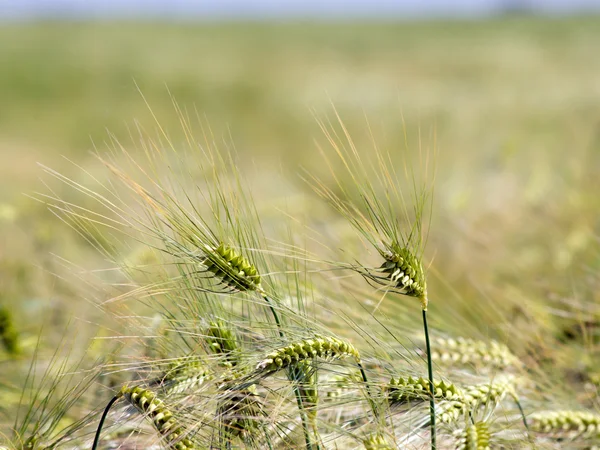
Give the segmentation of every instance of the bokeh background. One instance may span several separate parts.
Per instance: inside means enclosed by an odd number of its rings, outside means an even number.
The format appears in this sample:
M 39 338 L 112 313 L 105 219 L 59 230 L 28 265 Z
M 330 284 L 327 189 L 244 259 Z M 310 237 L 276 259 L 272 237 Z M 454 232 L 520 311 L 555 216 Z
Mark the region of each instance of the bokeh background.
M 430 252 L 445 282 L 439 282 L 438 303 L 451 291 L 475 305 L 487 302 L 518 307 L 510 323 L 532 333 L 523 339 L 542 339 L 530 325 L 534 320 L 547 320 L 557 339 L 574 324 L 579 326 L 598 297 L 598 268 L 600 140 L 600 4 L 596 1 L 520 1 L 308 2 L 239 1 L 215 2 L 9 1 L 0 3 L 0 303 L 9 312 L 24 349 L 33 347 L 42 324 L 62 331 L 72 315 L 86 317 L 90 304 L 82 302 L 70 260 L 89 269 L 102 266 L 102 257 L 83 239 L 49 212 L 44 204 L 31 198 L 53 190 L 64 199 L 77 194 L 46 183 L 40 163 L 81 181 L 99 165 L 90 151 L 103 148 L 110 133 L 127 142 L 136 122 L 151 130 L 156 127 L 147 103 L 167 131 L 181 128 L 173 101 L 209 123 L 215 135 L 235 144 L 242 161 L 266 174 L 284 171 L 292 177 L 303 168 L 322 176 L 323 165 L 315 141 L 324 141 L 315 117 L 332 116 L 334 106 L 359 145 L 370 141 L 367 117 L 377 142 L 389 149 L 403 149 L 405 131 L 413 148 L 437 148 L 436 192 Z M 261 200 L 268 201 L 280 194 L 275 182 L 261 191 Z M 474 312 L 472 324 L 487 328 Z M 573 279 L 586 279 L 588 284 L 575 286 Z

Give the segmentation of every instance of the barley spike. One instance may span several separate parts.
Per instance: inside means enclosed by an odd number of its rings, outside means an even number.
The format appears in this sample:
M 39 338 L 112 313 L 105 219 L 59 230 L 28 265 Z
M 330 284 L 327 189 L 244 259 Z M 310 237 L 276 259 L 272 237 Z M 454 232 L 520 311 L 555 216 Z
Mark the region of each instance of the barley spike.
M 417 379 L 410 376 L 407 378 L 392 378 L 388 385 L 389 401 L 393 404 L 398 404 L 407 403 L 413 401 L 424 401 L 430 398 L 429 389 L 429 381 L 421 377 Z M 434 381 L 434 397 L 439 400 L 458 401 L 463 401 L 463 394 L 461 390 L 453 384 L 442 381 Z
M 375 434 L 363 440 L 363 445 L 365 450 L 392 450 L 396 447 L 391 446 L 384 437 L 380 434 Z
M 458 434 L 457 443 L 455 449 L 458 450 L 490 450 L 490 437 L 491 437 L 488 424 L 484 422 L 477 422 L 462 430 Z
M 262 403 L 254 385 L 241 389 L 231 389 L 226 392 L 218 407 L 218 415 L 223 425 L 223 429 L 227 440 L 237 437 L 257 429 L 259 424 L 258 418 L 263 415 Z
M 221 242 L 217 247 L 206 245 L 203 251 L 205 256 L 201 261 L 207 271 L 209 272 L 224 285 L 228 287 L 233 291 L 257 291 L 262 292 L 261 283 L 261 278 L 255 266 L 244 256 L 229 245 Z
M 121 390 L 120 394 L 130 403 L 151 420 L 155 428 L 161 435 L 165 437 L 168 448 L 178 450 L 189 450 L 197 448 L 195 444 L 189 439 L 185 437 L 186 432 L 178 423 L 172 412 L 166 407 L 153 391 L 138 386 L 130 387 L 124 386 Z
M 299 341 L 278 349 L 270 353 L 261 361 L 256 365 L 256 372 L 263 373 L 271 373 L 309 359 L 317 357 L 327 359 L 334 359 L 352 356 L 358 361 L 360 357 L 359 353 L 352 344 L 337 338 L 329 336 L 325 336 Z
M 396 243 L 393 243 L 388 250 L 382 252 L 382 256 L 385 258 L 385 262 L 381 265 L 380 269 L 385 275 L 394 285 L 403 294 L 421 299 L 426 298 L 426 281 L 423 267 L 420 261 L 409 249 L 402 247 Z
M 435 341 L 435 350 L 432 351 L 432 360 L 445 365 L 464 365 L 469 364 L 476 365 L 489 366 L 497 368 L 504 368 L 519 365 L 519 360 L 505 345 L 493 340 L 489 341 L 481 341 L 459 337 L 458 339 L 446 338 L 440 338 Z
M 164 388 L 168 394 L 176 394 L 185 392 L 201 385 L 213 376 L 206 370 L 202 361 L 196 359 L 183 358 L 172 361 L 162 377 L 154 384 L 158 384 Z
M 235 336 L 222 320 L 216 320 L 210 322 L 208 330 L 206 332 L 206 340 L 211 351 L 216 354 L 224 355 L 225 358 L 221 365 L 231 368 L 238 364 L 238 354 L 239 348 Z
M 536 432 L 551 435 L 557 438 L 567 437 L 572 439 L 577 437 L 590 438 L 596 438 L 600 437 L 600 415 L 584 411 L 560 410 L 554 411 L 542 411 L 530 415 L 531 429 Z

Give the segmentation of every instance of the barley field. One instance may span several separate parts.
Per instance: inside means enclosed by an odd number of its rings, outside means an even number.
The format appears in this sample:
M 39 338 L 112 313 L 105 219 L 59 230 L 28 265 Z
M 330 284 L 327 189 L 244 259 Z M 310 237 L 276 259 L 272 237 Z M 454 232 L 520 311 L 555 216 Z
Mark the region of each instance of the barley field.
M 591 449 L 600 446 L 600 141 L 600 17 L 545 18 L 508 16 L 477 21 L 287 22 L 52 22 L 0 24 L 0 308 L 0 449 L 396 449 Z

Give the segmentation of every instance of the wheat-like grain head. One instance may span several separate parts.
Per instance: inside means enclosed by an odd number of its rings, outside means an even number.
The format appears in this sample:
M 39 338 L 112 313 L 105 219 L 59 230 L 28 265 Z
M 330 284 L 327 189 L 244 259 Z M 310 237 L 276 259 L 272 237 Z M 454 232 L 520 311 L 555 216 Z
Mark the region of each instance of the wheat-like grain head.
M 225 437 L 228 441 L 236 437 L 240 437 L 247 433 L 251 433 L 257 430 L 259 426 L 259 418 L 263 416 L 263 406 L 261 398 L 257 393 L 255 384 L 241 389 L 229 389 L 224 393 L 223 397 L 220 401 L 217 411 L 218 417 L 222 424 Z
M 463 402 L 472 409 L 479 407 L 492 406 L 502 401 L 507 394 L 518 400 L 514 385 L 515 381 L 513 376 L 508 376 L 504 377 L 499 377 L 488 383 L 484 383 L 467 386 L 462 389 L 463 393 Z
M 398 243 L 394 242 L 385 251 L 381 252 L 385 260 L 380 269 L 385 278 L 389 279 L 393 286 L 395 291 L 408 296 L 419 298 L 423 304 L 423 308 L 427 308 L 427 289 L 425 275 L 422 263 L 408 248 L 400 246 Z M 371 279 L 377 278 L 372 275 Z
M 456 450 L 490 450 L 490 440 L 491 436 L 488 424 L 484 422 L 477 422 L 458 432 L 457 435 Z
M 451 383 L 443 381 L 433 381 L 434 390 L 433 397 L 442 404 L 437 406 L 436 417 L 443 423 L 451 423 L 456 421 L 467 411 L 467 406 L 464 400 L 463 390 Z M 386 388 L 390 405 L 399 405 L 414 402 L 421 402 L 429 400 L 432 396 L 430 394 L 430 385 L 429 381 L 421 377 L 417 379 L 410 376 L 407 378 L 392 378 Z
M 229 245 L 222 242 L 216 247 L 206 244 L 202 250 L 204 256 L 199 260 L 206 272 L 211 274 L 219 283 L 232 292 L 243 291 L 262 291 L 261 284 L 261 278 L 256 268 L 246 257 Z
M 557 439 L 593 438 L 596 439 L 600 436 L 600 415 L 590 412 L 584 411 L 562 410 L 553 410 L 551 411 L 542 411 L 534 413 L 530 415 L 531 429 L 535 432 L 551 436 Z
M 331 336 L 326 336 L 302 340 L 277 349 L 270 353 L 256 365 L 255 373 L 266 374 L 278 371 L 307 360 L 315 358 L 321 358 L 330 360 L 348 357 L 353 357 L 358 361 L 361 359 L 359 353 L 351 343 Z
M 518 366 L 520 362 L 518 358 L 505 345 L 493 340 L 487 341 L 482 341 L 460 337 L 455 339 L 451 338 L 439 338 L 435 340 L 434 350 L 432 352 L 432 360 L 447 366 L 454 365 L 465 365 L 469 364 L 479 366 L 487 366 L 500 369 L 511 367 Z
M 424 401 L 430 398 L 429 381 L 421 377 L 415 378 L 410 376 L 407 378 L 400 377 L 391 379 L 387 386 L 388 398 L 391 404 L 402 404 L 417 401 Z M 439 400 L 456 401 L 462 402 L 464 398 L 462 390 L 453 384 L 442 381 L 434 381 L 434 397 Z
M 362 441 L 365 450 L 393 450 L 395 447 L 389 444 L 383 435 L 379 434 L 373 434 Z
M 153 391 L 137 386 L 132 387 L 124 386 L 119 393 L 123 397 L 151 420 L 155 428 L 165 439 L 166 445 L 169 449 L 182 450 L 192 450 L 198 447 L 186 436 L 187 432 L 178 422 L 171 411 L 166 407 Z
M 237 365 L 239 357 L 239 348 L 236 337 L 232 330 L 227 326 L 223 320 L 218 319 L 210 322 L 209 327 L 206 331 L 206 337 L 205 339 L 211 352 L 215 354 L 223 355 L 224 358 L 221 364 L 227 367 L 231 368 Z
M 189 391 L 201 385 L 206 381 L 212 378 L 210 371 L 205 367 L 204 362 L 197 358 L 180 358 L 170 362 L 168 367 L 162 376 L 157 382 L 160 386 L 164 388 L 168 394 L 178 394 Z

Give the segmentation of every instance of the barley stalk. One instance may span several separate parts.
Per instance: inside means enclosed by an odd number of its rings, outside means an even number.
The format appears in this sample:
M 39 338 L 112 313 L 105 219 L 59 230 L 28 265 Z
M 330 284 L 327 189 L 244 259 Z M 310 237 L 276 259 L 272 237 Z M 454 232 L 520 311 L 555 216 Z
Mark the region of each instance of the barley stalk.
M 458 420 L 461 415 L 481 407 L 493 406 L 502 401 L 506 395 L 511 395 L 517 402 L 518 398 L 513 388 L 512 377 L 493 382 L 467 386 L 462 388 L 442 380 L 434 383 L 433 397 L 438 401 L 443 402 L 437 415 L 443 423 L 450 423 Z M 409 376 L 408 378 L 392 378 L 387 386 L 388 397 L 390 404 L 403 404 L 414 402 L 426 401 L 430 397 L 429 382 L 423 378 L 414 378 Z
M 334 337 L 328 336 L 302 340 L 277 349 L 270 353 L 256 365 L 254 376 L 265 376 L 283 369 L 288 369 L 288 379 L 294 383 L 294 391 L 301 415 L 307 448 L 313 448 L 308 434 L 308 430 L 306 420 L 304 400 L 301 388 L 297 383 L 302 381 L 303 373 L 297 368 L 317 357 L 330 360 L 353 356 L 360 365 L 360 355 L 352 344 Z
M 430 396 L 429 385 L 429 381 L 421 377 L 415 378 L 410 376 L 407 378 L 392 378 L 388 384 L 387 388 L 389 401 L 393 404 L 402 404 L 414 401 L 424 401 L 428 400 Z M 447 383 L 442 380 L 434 383 L 434 397 L 439 400 L 456 401 L 464 401 L 464 396 L 462 390 L 451 383 Z

